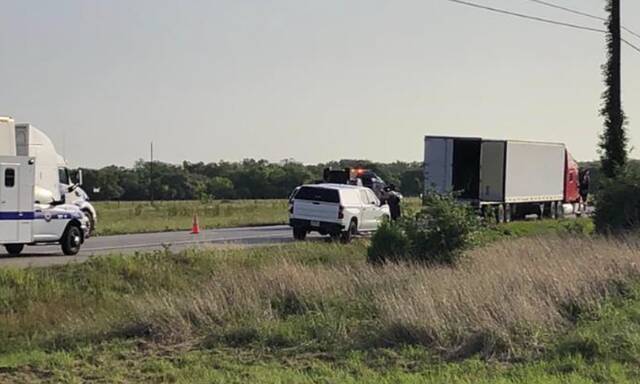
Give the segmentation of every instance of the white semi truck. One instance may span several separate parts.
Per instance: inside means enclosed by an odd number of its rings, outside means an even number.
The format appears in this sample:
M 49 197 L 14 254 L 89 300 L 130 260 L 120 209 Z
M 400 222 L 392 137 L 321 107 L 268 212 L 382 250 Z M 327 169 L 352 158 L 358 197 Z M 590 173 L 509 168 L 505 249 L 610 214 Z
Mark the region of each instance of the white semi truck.
M 31 124 L 25 123 L 15 124 L 15 137 L 16 155 L 36 158 L 36 189 L 35 196 L 36 200 L 44 200 L 52 198 L 56 201 L 63 201 L 68 204 L 73 204 L 79 207 L 87 217 L 89 221 L 89 235 L 93 233 L 97 220 L 97 213 L 95 209 L 89 202 L 88 195 L 80 188 L 81 180 L 76 183 L 72 180 L 65 158 L 58 154 L 52 142 L 48 136 Z M 1 155 L 7 152 L 0 152 Z
M 43 189 L 37 185 L 37 181 L 47 177 L 38 175 L 38 158 L 34 156 L 18 156 L 16 143 L 15 124 L 11 118 L 0 117 L 0 150 L 7 155 L 0 155 L 0 245 L 4 246 L 10 255 L 19 255 L 23 250 L 25 245 L 33 245 L 57 243 L 61 245 L 64 254 L 69 255 L 77 254 L 88 233 L 88 219 L 78 206 L 71 204 L 65 204 L 60 200 L 55 200 L 55 193 Z
M 425 141 L 424 173 L 425 177 L 425 193 L 456 193 L 458 198 L 467 202 L 486 212 L 491 208 L 500 222 L 523 217 L 529 214 L 546 215 L 553 218 L 569 213 L 581 213 L 579 186 L 579 168 L 564 144 L 509 140 L 490 140 L 479 138 L 466 137 L 426 136 Z

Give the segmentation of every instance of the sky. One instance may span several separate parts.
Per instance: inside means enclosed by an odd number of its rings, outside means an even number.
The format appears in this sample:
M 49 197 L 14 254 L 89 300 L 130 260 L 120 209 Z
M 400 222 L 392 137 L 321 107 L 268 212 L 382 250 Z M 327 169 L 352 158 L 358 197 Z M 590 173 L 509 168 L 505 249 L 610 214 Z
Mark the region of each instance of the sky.
M 598 112 L 603 89 L 601 67 L 605 60 L 604 35 L 533 22 L 458 5 L 445 0 L 180 0 L 55 0 L 0 0 L 0 115 L 10 115 L 20 122 L 30 122 L 48 134 L 73 167 L 99 167 L 111 164 L 130 166 L 139 158 L 148 158 L 150 142 L 154 143 L 156 159 L 173 163 L 263 158 L 272 161 L 287 159 L 313 163 L 345 158 L 364 158 L 377 161 L 422 161 L 424 135 L 448 135 L 564 142 L 579 161 L 597 158 L 597 141 L 603 124 Z M 623 51 L 623 96 L 631 147 L 640 148 L 640 54 L 626 47 Z M 603 23 L 541 6 L 527 0 L 470 0 L 483 4 L 598 28 Z M 604 16 L 604 0 L 548 0 L 558 4 Z M 624 25 L 640 33 L 640 1 L 622 0 Z M 626 37 L 640 47 L 640 38 Z

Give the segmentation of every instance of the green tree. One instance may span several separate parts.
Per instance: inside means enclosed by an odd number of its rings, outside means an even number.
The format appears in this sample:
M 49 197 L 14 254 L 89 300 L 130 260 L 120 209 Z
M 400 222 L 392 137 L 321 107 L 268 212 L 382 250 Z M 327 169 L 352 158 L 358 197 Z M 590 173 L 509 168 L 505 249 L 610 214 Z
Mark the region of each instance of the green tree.
M 604 118 L 604 130 L 600 137 L 602 170 L 605 176 L 612 178 L 619 174 L 627 163 L 627 138 L 625 129 L 626 123 L 626 118 L 622 108 L 621 93 L 621 42 L 620 19 L 620 0 L 609 0 L 606 9 L 609 14 L 608 24 L 607 47 L 608 55 L 607 62 L 603 68 L 606 88 L 603 94 L 603 106 L 600 113 Z

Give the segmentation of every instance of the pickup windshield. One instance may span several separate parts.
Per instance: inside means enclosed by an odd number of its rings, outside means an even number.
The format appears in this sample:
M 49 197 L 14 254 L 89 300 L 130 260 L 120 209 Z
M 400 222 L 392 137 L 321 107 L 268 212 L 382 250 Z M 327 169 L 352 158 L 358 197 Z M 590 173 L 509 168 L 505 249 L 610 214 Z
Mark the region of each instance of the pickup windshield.
M 334 203 L 339 203 L 340 201 L 339 193 L 337 190 L 317 187 L 302 187 L 295 196 L 295 199 L 307 200 L 314 201 Z

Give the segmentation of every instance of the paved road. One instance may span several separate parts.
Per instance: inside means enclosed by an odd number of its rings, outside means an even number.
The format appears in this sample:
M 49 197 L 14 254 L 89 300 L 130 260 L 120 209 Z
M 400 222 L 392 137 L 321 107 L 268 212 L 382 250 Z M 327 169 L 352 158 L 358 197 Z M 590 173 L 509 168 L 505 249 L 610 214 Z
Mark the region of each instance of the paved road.
M 90 256 L 111 253 L 132 253 L 136 251 L 145 251 L 160 250 L 167 246 L 172 250 L 179 250 L 191 247 L 208 247 L 228 244 L 249 245 L 266 245 L 293 241 L 290 227 L 282 225 L 281 226 L 230 228 L 201 231 L 200 235 L 193 235 L 186 231 L 109 236 L 91 238 L 86 241 L 78 255 L 74 256 L 63 256 L 59 245 L 26 247 L 21 257 L 9 257 L 5 252 L 4 247 L 0 247 L 0 267 L 12 266 L 16 267 L 41 266 L 85 261 Z

